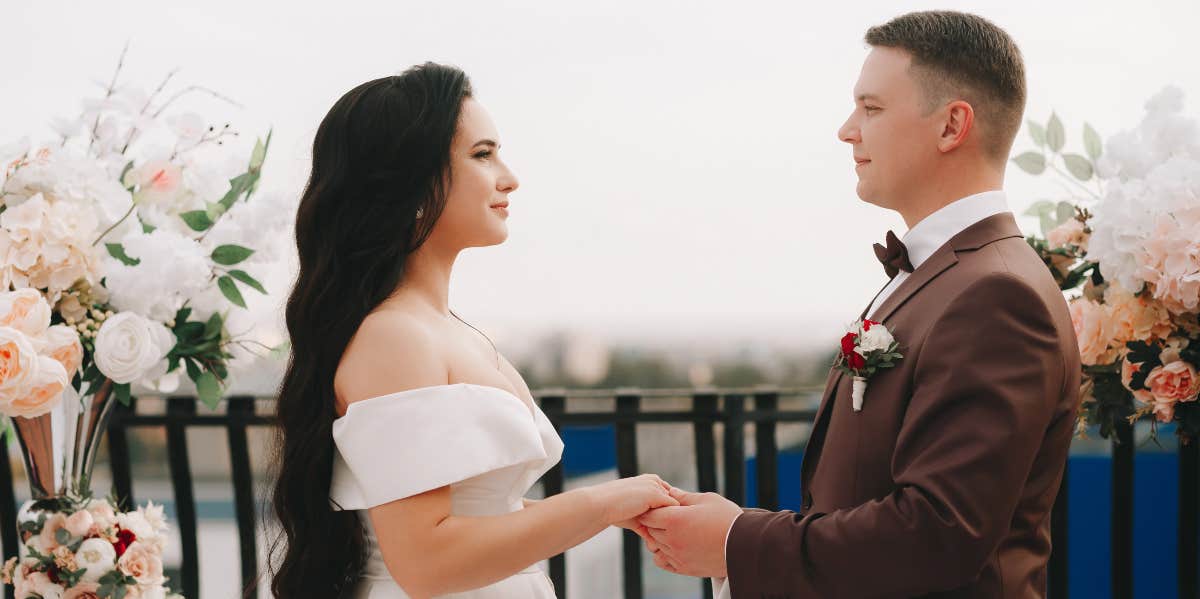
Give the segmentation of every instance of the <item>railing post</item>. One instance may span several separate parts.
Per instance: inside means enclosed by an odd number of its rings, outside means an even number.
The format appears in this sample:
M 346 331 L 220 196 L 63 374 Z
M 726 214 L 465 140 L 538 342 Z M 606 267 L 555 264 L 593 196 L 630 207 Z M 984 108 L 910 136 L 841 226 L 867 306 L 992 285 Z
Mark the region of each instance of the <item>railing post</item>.
M 253 480 L 248 441 L 247 424 L 250 416 L 254 414 L 255 406 L 253 397 L 231 397 L 227 401 L 228 428 L 227 432 L 231 464 L 231 474 L 240 551 L 240 566 L 243 594 L 257 587 L 257 573 L 256 520 L 254 511 Z
M 755 421 L 757 496 L 757 507 L 772 511 L 778 510 L 778 449 L 776 439 L 776 420 L 763 418 L 762 414 L 772 414 L 778 411 L 778 392 L 763 392 L 755 394 L 755 406 L 756 416 Z
M 541 397 L 541 406 L 542 410 L 560 434 L 562 430 L 562 417 L 565 412 L 565 395 L 550 395 Z M 561 599 L 567 599 L 565 553 L 557 555 L 549 559 L 550 577 L 555 588 L 556 598 Z M 564 486 L 564 474 L 562 460 L 551 468 L 543 477 L 543 493 L 546 498 L 562 493 Z
M 745 504 L 745 479 L 744 396 L 737 394 L 725 396 L 724 464 L 725 468 L 725 483 L 724 496 L 741 506 Z
M 1068 511 L 1069 461 L 1064 467 L 1061 484 L 1051 514 L 1051 552 L 1048 569 L 1049 585 L 1049 598 L 1054 599 L 1067 599 L 1069 586 L 1068 563 L 1069 548 L 1068 533 Z
M 623 478 L 637 475 L 639 471 L 637 456 L 636 424 L 633 420 L 640 411 L 640 394 L 623 392 L 616 397 L 616 408 L 618 419 L 616 426 L 616 443 L 618 476 Z M 628 530 L 622 530 L 624 589 L 624 599 L 641 599 L 643 595 L 642 582 L 641 561 L 642 541 L 636 534 Z M 630 420 L 625 420 L 622 416 L 628 416 Z
M 1180 481 L 1179 494 L 1178 565 L 1179 598 L 1184 599 L 1197 599 L 1198 595 L 1197 572 L 1198 562 L 1198 536 L 1200 530 L 1197 511 L 1200 507 L 1200 439 L 1184 438 L 1179 449 L 1179 475 Z
M 113 406 L 108 428 L 106 432 L 109 449 L 110 465 L 113 486 L 120 509 L 126 511 L 133 509 L 135 502 L 133 493 L 131 472 L 132 468 L 127 435 L 128 434 L 127 419 L 136 413 L 137 397 L 131 397 L 129 406 L 123 405 L 119 401 Z
M 167 451 L 182 550 L 182 555 L 180 588 L 175 589 L 188 598 L 199 597 L 199 575 L 197 529 L 197 519 L 192 477 L 187 445 L 186 419 L 196 413 L 196 399 L 191 397 L 169 397 L 167 409 Z
M 1111 579 L 1113 599 L 1132 599 L 1133 569 L 1132 549 L 1133 491 L 1134 450 L 1132 425 L 1123 418 L 1117 418 L 1112 446 L 1112 484 Z

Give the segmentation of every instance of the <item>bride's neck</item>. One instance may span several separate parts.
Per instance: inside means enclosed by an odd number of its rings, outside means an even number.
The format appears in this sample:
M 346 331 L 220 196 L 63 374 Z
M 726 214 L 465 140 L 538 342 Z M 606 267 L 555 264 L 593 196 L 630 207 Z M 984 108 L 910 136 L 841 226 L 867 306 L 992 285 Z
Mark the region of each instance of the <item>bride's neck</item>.
M 459 251 L 442 249 L 427 243 L 407 257 L 401 288 L 414 295 L 439 313 L 449 317 L 450 311 L 448 298 L 451 273 Z

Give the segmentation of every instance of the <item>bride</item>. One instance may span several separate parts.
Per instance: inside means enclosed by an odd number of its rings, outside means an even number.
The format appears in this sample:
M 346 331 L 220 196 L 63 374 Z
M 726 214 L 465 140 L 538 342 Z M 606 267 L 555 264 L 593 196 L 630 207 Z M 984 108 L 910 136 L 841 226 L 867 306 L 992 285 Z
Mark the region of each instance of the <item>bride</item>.
M 508 198 L 519 182 L 499 156 L 500 141 L 489 115 L 473 96 L 467 76 L 456 68 L 428 63 L 355 87 L 335 103 L 318 128 L 313 147 L 311 175 L 299 206 L 295 230 L 300 269 L 285 312 L 293 351 L 278 397 L 279 443 L 273 509 L 281 525 L 270 585 L 275 598 L 420 599 L 443 596 L 477 599 L 553 599 L 554 589 L 537 564 L 615 525 L 646 534 L 633 519 L 652 508 L 677 504 L 664 481 L 650 474 L 577 489 L 534 502 L 522 497 L 561 457 L 563 444 L 516 370 L 483 335 L 456 317 L 449 307 L 448 290 L 454 260 L 464 248 L 501 244 L 507 236 Z

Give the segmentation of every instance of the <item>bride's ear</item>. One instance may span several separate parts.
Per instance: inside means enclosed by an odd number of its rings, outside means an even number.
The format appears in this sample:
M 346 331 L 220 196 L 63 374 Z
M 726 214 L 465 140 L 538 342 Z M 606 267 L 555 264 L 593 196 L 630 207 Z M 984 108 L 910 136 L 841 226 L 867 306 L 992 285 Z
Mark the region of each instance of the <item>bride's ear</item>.
M 940 123 L 942 128 L 938 141 L 938 150 L 944 153 L 951 151 L 963 144 L 974 125 L 974 112 L 972 107 L 967 101 L 957 100 L 948 104 L 942 109 L 943 117 Z

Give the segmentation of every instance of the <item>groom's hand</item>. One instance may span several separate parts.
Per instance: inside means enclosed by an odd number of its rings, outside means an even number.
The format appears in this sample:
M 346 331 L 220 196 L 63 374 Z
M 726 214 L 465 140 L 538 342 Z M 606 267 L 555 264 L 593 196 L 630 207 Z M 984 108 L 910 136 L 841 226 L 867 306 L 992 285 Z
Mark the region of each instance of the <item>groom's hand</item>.
M 647 547 L 653 552 L 656 565 L 668 571 L 683 575 L 699 577 L 726 577 L 725 543 L 727 534 L 734 521 L 743 511 L 741 507 L 715 493 L 690 493 L 672 487 L 671 494 L 681 505 L 677 507 L 665 507 L 651 510 L 636 520 L 645 527 L 649 537 L 646 541 Z

